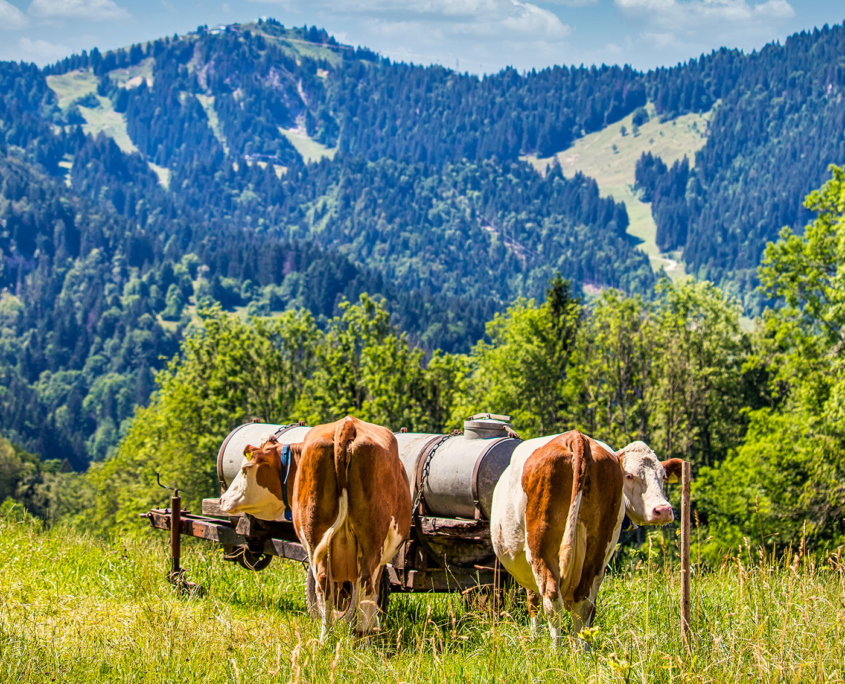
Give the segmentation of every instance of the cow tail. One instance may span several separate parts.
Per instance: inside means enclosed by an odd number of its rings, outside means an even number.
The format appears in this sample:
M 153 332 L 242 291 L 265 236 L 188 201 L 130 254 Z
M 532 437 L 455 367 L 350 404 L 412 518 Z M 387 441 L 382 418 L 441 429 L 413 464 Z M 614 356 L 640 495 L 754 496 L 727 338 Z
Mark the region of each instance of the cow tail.
M 589 445 L 584 435 L 574 430 L 570 444 L 573 456 L 572 460 L 573 478 L 570 507 L 568 513 L 561 547 L 560 560 L 561 590 L 564 595 L 569 595 L 579 581 L 583 565 L 586 541 L 586 531 L 583 525 L 578 526 L 578 517 L 583 494 Z
M 334 441 L 334 460 L 337 482 L 338 494 L 342 494 L 347 488 L 347 479 L 349 460 L 349 447 L 356 437 L 357 433 L 351 418 L 349 416 L 339 423 L 335 430 Z
M 336 473 L 338 501 L 338 513 L 335 520 L 325 533 L 315 549 L 311 560 L 312 566 L 316 568 L 318 562 L 328 557 L 329 583 L 331 583 L 331 561 L 330 557 L 332 541 L 335 535 L 345 525 L 348 515 L 348 508 L 347 473 L 349 458 L 349 446 L 354 440 L 357 434 L 351 418 L 347 417 L 337 425 L 334 436 L 334 462 Z

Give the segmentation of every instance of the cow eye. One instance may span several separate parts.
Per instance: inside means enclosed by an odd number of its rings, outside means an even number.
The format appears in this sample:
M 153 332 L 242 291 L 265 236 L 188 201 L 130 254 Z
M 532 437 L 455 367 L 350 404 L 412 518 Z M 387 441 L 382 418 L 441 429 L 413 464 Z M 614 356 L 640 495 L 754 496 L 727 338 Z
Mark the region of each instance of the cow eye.
M 626 479 L 631 480 L 635 479 L 634 478 L 634 476 L 632 474 L 628 473 L 626 475 Z

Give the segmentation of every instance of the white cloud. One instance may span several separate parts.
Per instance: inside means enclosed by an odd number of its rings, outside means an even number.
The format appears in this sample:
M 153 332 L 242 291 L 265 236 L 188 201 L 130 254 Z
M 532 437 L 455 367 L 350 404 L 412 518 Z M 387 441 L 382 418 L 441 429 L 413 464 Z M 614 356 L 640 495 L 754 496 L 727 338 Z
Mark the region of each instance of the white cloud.
M 415 4 L 383 1 L 383 9 L 398 16 L 397 24 L 407 23 L 417 30 L 438 32 L 441 36 L 458 35 L 472 35 L 493 38 L 516 39 L 558 39 L 566 37 L 572 31 L 555 14 L 532 3 L 515 0 L 424 0 Z M 393 8 L 393 12 L 388 11 L 388 4 Z
M 597 4 L 599 0 L 544 0 L 544 4 L 551 4 L 562 5 L 570 7 L 582 7 L 589 6 Z
M 795 16 L 795 11 L 787 0 L 614 0 L 616 6 L 625 12 L 631 21 L 639 22 L 642 28 L 641 41 L 659 50 L 684 51 L 691 54 L 723 45 L 743 47 L 756 47 L 778 35 L 780 26 Z
M 24 28 L 28 23 L 28 18 L 17 8 L 4 0 L 0 0 L 0 29 L 13 30 Z
M 370 22 L 370 29 L 381 35 L 389 35 L 392 31 L 398 36 L 404 33 L 415 40 L 431 38 L 430 33 L 442 37 L 466 35 L 506 38 L 560 39 L 570 34 L 570 27 L 563 23 L 556 14 L 528 1 L 514 0 L 418 0 L 412 3 L 401 0 L 319 0 L 313 3 L 312 8 L 326 10 L 336 19 L 342 17 Z M 289 0 L 251 0 L 265 4 L 289 5 Z M 598 0 L 563 0 L 567 4 L 587 4 Z
M 506 30 L 525 35 L 546 38 L 563 38 L 571 33 L 570 27 L 562 23 L 556 15 L 549 11 L 527 2 L 523 3 L 513 0 L 513 8 L 509 15 L 501 20 L 501 26 Z
M 31 16 L 46 19 L 62 19 L 79 18 L 91 20 L 101 20 L 124 19 L 130 18 L 130 13 L 124 8 L 117 5 L 111 0 L 32 0 L 28 12 Z
M 630 13 L 638 13 L 656 23 L 678 27 L 688 26 L 702 22 L 711 23 L 726 22 L 730 24 L 752 24 L 790 19 L 795 16 L 795 11 L 787 0 L 766 0 L 762 2 L 749 2 L 745 0 L 691 0 L 684 2 L 680 0 L 614 0 L 617 6 Z
M 40 39 L 33 40 L 23 37 L 18 40 L 17 49 L 17 59 L 25 61 L 34 62 L 41 65 L 51 64 L 69 55 L 74 51 L 69 47 L 62 44 L 56 44 Z
M 678 40 L 674 34 L 670 32 L 645 32 L 642 37 L 645 41 L 659 48 L 674 47 L 681 47 L 682 43 Z

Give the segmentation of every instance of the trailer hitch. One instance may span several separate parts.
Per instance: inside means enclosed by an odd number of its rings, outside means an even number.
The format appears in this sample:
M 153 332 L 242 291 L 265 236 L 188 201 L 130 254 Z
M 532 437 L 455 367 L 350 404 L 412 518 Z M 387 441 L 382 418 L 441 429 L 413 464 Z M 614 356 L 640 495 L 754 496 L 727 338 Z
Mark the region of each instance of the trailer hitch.
M 171 568 L 167 575 L 168 581 L 182 593 L 188 593 L 199 596 L 204 595 L 205 591 L 201 585 L 188 581 L 185 576 L 186 570 L 181 567 L 181 518 L 182 512 L 180 491 L 178 486 L 169 487 L 161 483 L 160 474 L 156 472 L 157 483 L 159 487 L 174 492 L 171 497 L 170 518 L 170 548 Z

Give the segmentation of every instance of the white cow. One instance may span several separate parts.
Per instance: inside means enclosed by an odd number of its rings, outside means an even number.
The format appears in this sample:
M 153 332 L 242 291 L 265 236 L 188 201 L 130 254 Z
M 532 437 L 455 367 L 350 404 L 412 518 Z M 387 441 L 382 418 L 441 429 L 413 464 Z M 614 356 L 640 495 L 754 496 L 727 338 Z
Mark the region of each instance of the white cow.
M 554 643 L 558 642 L 564 607 L 572 613 L 575 634 L 590 625 L 595 612 L 596 597 L 608 563 L 618 540 L 625 514 L 637 525 L 663 525 L 673 521 L 672 508 L 663 493 L 663 483 L 678 481 L 683 461 L 672 459 L 661 463 L 646 444 L 636 441 L 616 453 L 611 448 L 576 431 L 529 440 L 518 446 L 494 491 L 491 513 L 491 533 L 494 550 L 502 565 L 528 592 L 532 629 L 537 630 L 537 609 L 541 599 Z

